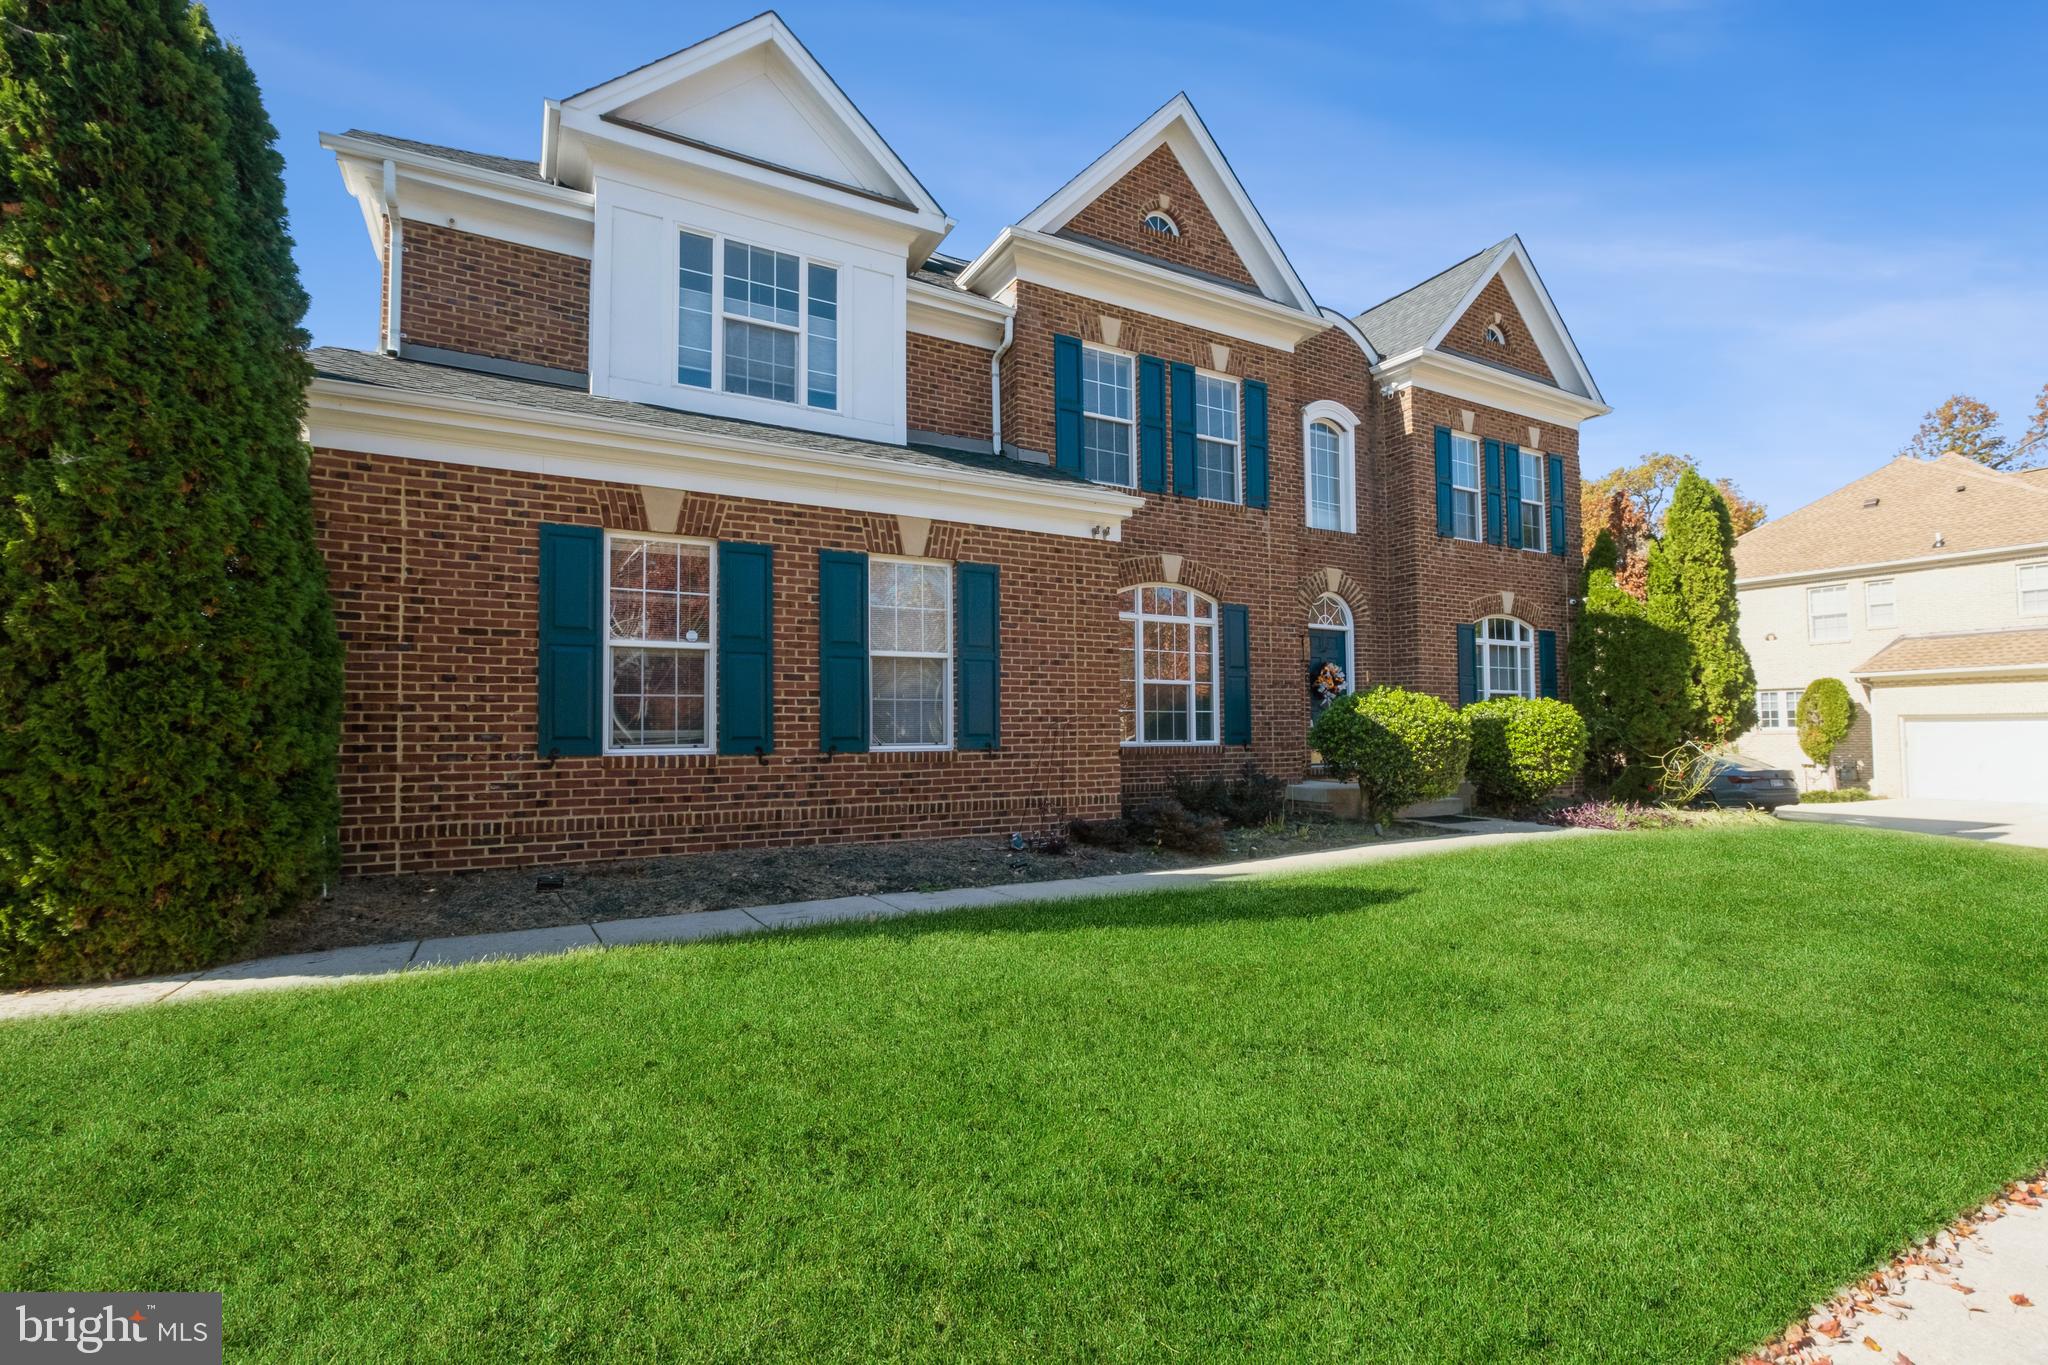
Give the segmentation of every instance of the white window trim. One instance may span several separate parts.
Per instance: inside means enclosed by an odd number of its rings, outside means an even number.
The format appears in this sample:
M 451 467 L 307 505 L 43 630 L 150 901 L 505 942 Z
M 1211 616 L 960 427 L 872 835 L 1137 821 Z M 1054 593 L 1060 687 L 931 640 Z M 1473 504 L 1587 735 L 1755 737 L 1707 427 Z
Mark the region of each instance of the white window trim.
M 1474 543 L 1484 543 L 1485 537 L 1483 484 L 1485 479 L 1483 440 L 1475 434 L 1454 431 L 1450 433 L 1452 442 L 1451 485 L 1453 496 L 1452 538 Z M 1474 451 L 1473 466 L 1478 482 L 1474 485 L 1462 485 L 1457 482 L 1456 444 L 1460 441 L 1471 441 Z M 1456 527 L 1457 496 L 1465 491 L 1473 494 L 1473 518 L 1474 534 L 1468 537 L 1458 534 Z
M 1137 608 L 1119 611 L 1119 621 L 1130 628 L 1133 652 L 1133 738 L 1120 740 L 1120 748 L 1220 748 L 1223 723 L 1223 690 L 1220 628 L 1222 603 L 1184 584 L 1146 583 L 1128 586 L 1119 591 L 1119 597 L 1136 592 Z M 1213 706 L 1211 739 L 1155 741 L 1145 739 L 1144 623 L 1148 621 L 1191 626 L 1191 648 L 1199 649 L 1199 632 L 1207 630 L 1210 655 L 1210 683 Z M 1189 594 L 1189 613 L 1183 616 L 1169 616 L 1146 612 L 1142 606 L 1146 588 L 1165 588 Z M 1186 684 L 1161 680 L 1161 685 L 1184 686 L 1188 694 L 1192 730 L 1195 680 L 1190 656 L 1191 677 Z M 1195 600 L 1207 601 L 1212 609 L 1207 621 L 1193 615 Z
M 1199 445 L 1205 441 L 1215 444 L 1223 444 L 1220 438 L 1203 436 L 1200 431 L 1199 395 L 1196 400 L 1195 440 L 1197 467 L 1197 499 L 1227 505 L 1244 506 L 1245 497 L 1243 382 L 1239 377 L 1197 367 L 1194 371 L 1198 379 L 1203 378 L 1229 385 L 1235 394 L 1236 437 L 1230 442 L 1236 475 L 1235 497 L 1231 499 L 1209 498 L 1199 493 L 1200 480 Z
M 950 752 L 955 746 L 954 722 L 955 624 L 955 567 L 951 562 L 902 556 L 870 555 L 870 563 L 899 563 L 937 567 L 943 570 L 946 600 L 943 612 L 946 625 L 946 649 L 943 655 L 914 651 L 879 651 L 872 645 L 872 617 L 868 623 L 870 642 L 868 652 L 869 729 L 873 727 L 874 686 L 873 665 L 876 657 L 940 659 L 942 663 L 941 705 L 945 728 L 944 742 L 935 744 L 890 744 L 870 743 L 870 752 Z M 863 609 L 873 611 L 871 601 Z
M 1138 424 L 1140 396 L 1137 389 L 1140 359 L 1135 352 L 1091 342 L 1083 342 L 1084 355 L 1089 351 L 1120 357 L 1127 361 L 1130 374 L 1129 394 L 1132 417 L 1125 419 L 1090 412 L 1086 405 L 1086 384 L 1082 384 L 1083 448 L 1083 472 L 1085 478 L 1086 442 L 1085 422 L 1091 418 L 1128 426 L 1130 433 L 1129 456 L 1131 475 L 1129 482 L 1120 483 L 1091 479 L 1087 481 L 1102 487 L 1136 489 L 1139 483 L 1141 458 Z
M 1852 611 L 1849 601 L 1848 585 L 1844 583 L 1810 585 L 1807 589 L 1805 598 L 1807 637 L 1810 644 L 1837 644 L 1850 642 L 1853 634 Z M 1842 595 L 1842 633 L 1839 638 L 1818 636 L 1815 631 L 1814 595 L 1819 592 L 1829 592 L 1839 590 Z
M 1344 404 L 1326 399 L 1309 403 L 1302 409 L 1302 438 L 1304 509 L 1304 523 L 1309 529 L 1348 534 L 1356 534 L 1356 430 L 1359 424 L 1357 416 Z M 1314 506 L 1309 475 L 1310 432 L 1317 422 L 1327 422 L 1339 431 L 1339 525 L 1335 528 L 1314 526 Z
M 1477 699 L 1482 701 L 1500 698 L 1532 699 L 1541 695 L 1541 680 L 1538 676 L 1537 633 L 1529 623 L 1513 616 L 1497 614 L 1479 619 L 1474 628 L 1476 649 L 1478 656 Z M 1491 654 L 1494 649 L 1512 650 L 1521 657 L 1517 672 L 1527 679 L 1528 691 L 1496 692 L 1492 686 Z M 1510 622 L 1518 628 L 1518 638 L 1512 641 L 1495 641 L 1488 638 L 1487 627 L 1495 620 Z
M 1866 629 L 1897 629 L 1897 580 L 1893 578 L 1868 579 L 1862 584 L 1866 619 Z M 1890 590 L 1890 600 L 1883 604 L 1891 612 L 1891 620 L 1881 623 L 1872 619 L 1873 603 L 1870 590 L 1882 585 Z
M 1177 239 L 1183 236 L 1176 220 L 1164 210 L 1156 208 L 1147 211 L 1141 218 L 1141 230 L 1157 231 L 1149 227 L 1149 222 L 1154 216 L 1164 221 L 1170 231 L 1160 234 Z
M 718 732 L 716 709 L 717 701 L 718 555 L 716 542 L 700 538 L 606 529 L 603 539 L 603 674 L 602 715 L 603 753 L 608 756 L 707 754 L 715 751 Z M 702 546 L 707 551 L 707 638 L 701 643 L 628 639 L 614 640 L 611 631 L 611 550 L 615 539 Z M 664 649 L 682 652 L 701 648 L 705 654 L 705 742 L 700 745 L 620 745 L 613 743 L 613 647 Z
M 1548 553 L 1548 541 L 1550 532 L 1549 511 L 1548 469 L 1544 452 L 1518 447 L 1518 457 L 1533 457 L 1537 462 L 1539 478 L 1537 487 L 1538 497 L 1533 499 L 1527 496 L 1526 471 L 1518 470 L 1520 500 L 1523 505 L 1535 504 L 1539 510 L 1538 545 L 1529 546 L 1526 534 L 1523 535 L 1521 549 L 1526 552 Z M 1521 511 L 1519 506 L 1517 512 L 1518 519 Z
M 846 325 L 849 279 L 845 263 L 767 244 L 757 238 L 739 238 L 722 231 L 679 222 L 671 224 L 670 335 L 667 387 L 683 393 L 715 393 L 727 398 L 764 404 L 776 411 L 796 410 L 846 415 L 848 336 Z M 798 322 L 794 329 L 765 320 L 725 312 L 725 256 L 727 243 L 737 239 L 747 246 L 798 258 Z M 730 320 L 782 331 L 793 330 L 797 338 L 795 399 L 785 400 L 725 388 L 725 323 Z M 681 237 L 684 233 L 712 240 L 711 354 L 709 387 L 683 383 L 678 376 L 681 330 Z M 809 403 L 810 282 L 813 265 L 837 271 L 836 329 L 838 346 L 834 403 L 830 408 Z
M 1333 593 L 1319 595 L 1318 602 L 1325 600 L 1334 602 L 1342 613 L 1345 623 L 1342 629 L 1345 639 L 1344 663 L 1345 683 L 1343 692 L 1347 694 L 1356 692 L 1356 671 L 1355 667 L 1356 637 L 1355 615 L 1343 598 Z M 1336 627 L 1311 624 L 1306 628 L 1311 632 L 1336 630 Z
M 2048 610 L 2029 610 L 2026 604 L 2027 588 L 2027 574 L 2031 571 L 2040 575 L 2043 580 L 2039 586 L 2030 590 L 2034 592 L 2048 592 L 2048 560 L 2018 565 L 2016 571 L 2016 602 L 2018 613 L 2021 617 L 2032 618 L 2048 616 Z
M 1764 733 L 1785 733 L 1797 730 L 1796 713 L 1797 699 L 1803 695 L 1805 688 L 1770 688 L 1758 690 L 1758 696 L 1773 695 L 1778 698 L 1777 712 L 1782 717 L 1781 724 L 1767 725 L 1763 723 L 1760 705 L 1758 731 Z

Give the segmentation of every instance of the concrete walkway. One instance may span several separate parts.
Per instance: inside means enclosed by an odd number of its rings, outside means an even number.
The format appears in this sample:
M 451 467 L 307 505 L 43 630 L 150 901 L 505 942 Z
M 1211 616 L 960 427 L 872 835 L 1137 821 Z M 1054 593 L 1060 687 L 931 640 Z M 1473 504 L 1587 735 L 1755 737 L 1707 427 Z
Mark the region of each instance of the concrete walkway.
M 1776 811 L 1780 819 L 1845 824 L 1940 835 L 2048 849 L 2048 804 L 2021 804 L 1913 799 L 1882 799 L 1869 801 L 1789 806 Z
M 107 984 L 15 992 L 0 997 L 0 1021 L 79 1011 L 115 1009 L 259 991 L 336 984 L 432 967 L 642 943 L 704 940 L 846 920 L 872 921 L 902 915 L 1190 888 L 1243 879 L 1312 871 L 1587 832 L 1521 822 L 1486 820 L 1459 824 L 1457 834 L 1292 855 L 1198 868 L 920 892 L 852 896 L 773 905 L 581 923 L 546 928 L 385 943 L 241 962 L 206 971 Z

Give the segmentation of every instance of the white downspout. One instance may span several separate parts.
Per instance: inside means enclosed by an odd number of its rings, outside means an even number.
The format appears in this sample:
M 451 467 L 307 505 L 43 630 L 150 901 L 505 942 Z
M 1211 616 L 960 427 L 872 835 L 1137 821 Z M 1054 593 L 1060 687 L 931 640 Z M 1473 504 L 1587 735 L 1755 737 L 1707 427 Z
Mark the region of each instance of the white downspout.
M 383 163 L 382 197 L 388 237 L 386 266 L 388 301 L 386 312 L 386 332 L 382 342 L 386 354 L 397 355 L 401 346 L 400 301 L 402 294 L 402 219 L 398 203 L 396 167 L 393 161 L 387 158 Z
M 1002 403 L 1000 385 L 1002 359 L 1014 343 L 1014 311 L 1005 318 L 1002 343 L 991 356 L 992 440 L 994 454 L 1003 455 L 1002 420 Z

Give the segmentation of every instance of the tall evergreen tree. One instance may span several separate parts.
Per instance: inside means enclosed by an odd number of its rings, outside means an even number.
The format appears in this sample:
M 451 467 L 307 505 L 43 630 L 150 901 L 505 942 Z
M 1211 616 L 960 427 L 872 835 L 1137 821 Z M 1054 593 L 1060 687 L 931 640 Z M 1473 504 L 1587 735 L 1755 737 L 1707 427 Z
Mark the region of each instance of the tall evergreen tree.
M 49 981 L 198 966 L 241 946 L 265 916 L 303 896 L 333 866 L 339 654 L 313 535 L 302 417 L 304 300 L 290 257 L 274 137 L 246 65 L 183 0 L 0 0 L 0 808 L 0 980 Z
M 1734 537 L 1728 505 L 1718 489 L 1690 469 L 1682 475 L 1673 494 L 1662 537 L 1651 550 L 1647 578 L 1647 606 L 1651 620 L 1684 636 L 1690 652 L 1687 736 L 1703 740 L 1729 739 L 1750 729 L 1756 722 L 1754 669 L 1739 634 L 1733 551 Z
M 1587 773 L 1594 785 L 1612 786 L 1618 795 L 1637 797 L 1649 795 L 1659 774 L 1658 759 L 1683 742 L 1689 707 L 1687 692 L 1688 649 L 1682 634 L 1652 620 L 1645 606 L 1617 583 L 1615 572 L 1616 555 L 1613 540 L 1602 532 L 1588 557 L 1579 614 L 1570 644 L 1572 699 L 1584 718 L 1588 729 Z

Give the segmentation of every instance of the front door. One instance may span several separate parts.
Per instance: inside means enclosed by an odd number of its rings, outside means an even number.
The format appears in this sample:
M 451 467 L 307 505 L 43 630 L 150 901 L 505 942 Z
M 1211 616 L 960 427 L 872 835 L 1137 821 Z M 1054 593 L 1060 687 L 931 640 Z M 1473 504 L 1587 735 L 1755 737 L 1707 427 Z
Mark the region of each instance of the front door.
M 1309 638 L 1308 684 L 1311 722 L 1327 704 L 1327 699 L 1318 692 L 1314 681 L 1325 664 L 1333 664 L 1348 676 L 1348 630 L 1312 627 L 1308 632 Z

